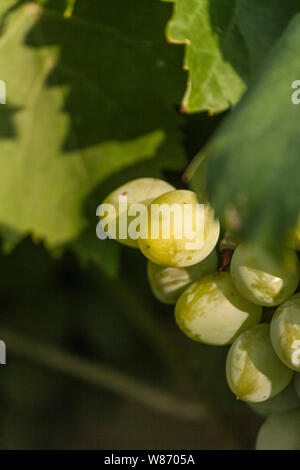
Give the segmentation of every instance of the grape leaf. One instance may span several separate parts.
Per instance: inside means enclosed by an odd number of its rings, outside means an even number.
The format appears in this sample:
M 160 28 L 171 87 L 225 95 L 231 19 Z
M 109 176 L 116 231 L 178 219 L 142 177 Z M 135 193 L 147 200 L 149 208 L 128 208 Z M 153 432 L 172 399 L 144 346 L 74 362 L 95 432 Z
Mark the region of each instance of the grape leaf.
M 0 106 L 0 232 L 8 245 L 29 233 L 53 250 L 76 241 L 76 251 L 83 250 L 82 258 L 94 258 L 106 271 L 113 272 L 117 262 L 114 242 L 108 245 L 97 240 L 92 244 L 87 242 L 96 231 L 96 208 L 107 193 L 128 179 L 139 176 L 161 176 L 163 169 L 179 169 L 184 165 L 185 159 L 178 130 L 180 121 L 175 108 L 184 89 L 184 72 L 180 71 L 181 53 L 165 42 L 164 28 L 170 13 L 170 5 L 152 0 L 101 2 L 94 0 L 77 0 L 72 18 L 64 18 L 65 1 L 53 0 L 36 3 L 23 1 L 19 2 L 6 0 L 5 5 L 8 11 L 1 5 L 0 70 L 7 87 L 7 105 Z
M 207 184 L 208 194 L 219 216 L 223 217 L 226 210 L 233 215 L 232 219 L 244 239 L 259 239 L 264 242 L 280 245 L 287 229 L 294 226 L 299 212 L 300 188 L 299 184 L 300 164 L 299 152 L 300 144 L 299 124 L 300 120 L 300 106 L 293 104 L 291 98 L 293 90 L 290 84 L 299 77 L 300 69 L 300 15 L 298 14 L 291 22 L 285 32 L 265 60 L 263 66 L 251 83 L 248 91 L 237 106 L 223 122 L 215 136 L 205 149 L 197 168 L 197 161 L 193 166 L 195 171 L 192 181 L 193 186 L 202 191 L 203 187 L 203 161 L 207 161 Z
M 245 0 L 176 0 L 173 19 L 169 22 L 168 37 L 171 42 L 186 44 L 185 68 L 189 70 L 189 76 L 187 88 L 182 104 L 183 109 L 189 112 L 203 111 L 207 110 L 212 113 L 223 111 L 239 100 L 246 88 L 250 78 L 256 73 L 257 68 L 270 48 L 279 37 L 291 18 L 300 8 L 300 0 L 254 0 L 250 2 Z
M 212 112 L 219 112 L 228 108 L 231 104 L 236 103 L 245 89 L 249 74 L 248 63 L 248 51 L 236 21 L 237 9 L 237 0 L 176 0 L 173 19 L 169 22 L 167 35 L 170 42 L 186 44 L 185 68 L 189 70 L 189 76 L 187 88 L 182 104 L 183 109 L 189 112 L 208 110 Z

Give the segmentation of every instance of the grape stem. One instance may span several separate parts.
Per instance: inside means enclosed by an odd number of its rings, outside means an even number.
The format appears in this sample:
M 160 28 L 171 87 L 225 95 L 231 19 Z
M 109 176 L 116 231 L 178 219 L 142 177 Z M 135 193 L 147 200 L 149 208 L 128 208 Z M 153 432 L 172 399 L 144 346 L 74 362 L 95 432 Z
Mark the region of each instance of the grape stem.
M 222 264 L 218 271 L 218 272 L 222 272 L 226 270 L 226 269 L 229 265 L 231 261 L 232 255 L 233 257 L 234 250 L 230 249 L 225 249 L 222 253 Z
M 67 0 L 67 5 L 64 14 L 65 18 L 70 18 L 72 16 L 76 1 L 77 0 Z
M 91 384 L 105 389 L 163 413 L 175 416 L 184 419 L 192 421 L 198 421 L 208 417 L 209 411 L 205 406 L 198 403 L 189 402 L 172 395 L 165 391 L 159 390 L 134 378 L 130 377 L 112 369 L 79 357 L 50 345 L 47 345 L 33 339 L 26 338 L 12 331 L 0 329 L 0 337 L 3 338 L 7 346 L 7 350 L 14 355 L 31 360 L 45 366 Z

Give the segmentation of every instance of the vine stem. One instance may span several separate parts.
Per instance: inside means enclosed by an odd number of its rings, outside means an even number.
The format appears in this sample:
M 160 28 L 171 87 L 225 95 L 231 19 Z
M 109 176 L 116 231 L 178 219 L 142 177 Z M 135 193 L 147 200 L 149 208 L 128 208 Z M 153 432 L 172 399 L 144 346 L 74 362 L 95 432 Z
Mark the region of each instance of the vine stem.
M 199 152 L 193 159 L 189 164 L 185 170 L 184 174 L 182 176 L 182 180 L 183 182 L 189 184 L 193 176 L 198 168 L 205 160 L 206 156 L 203 152 Z
M 93 385 L 100 387 L 143 405 L 163 413 L 187 420 L 196 421 L 209 417 L 209 410 L 204 406 L 198 403 L 189 402 L 172 395 L 167 392 L 157 389 L 134 378 L 130 377 L 112 369 L 79 357 L 50 345 L 47 345 L 33 339 L 26 338 L 10 330 L 0 329 L 0 336 L 6 343 L 8 354 L 13 354 L 25 358 Z

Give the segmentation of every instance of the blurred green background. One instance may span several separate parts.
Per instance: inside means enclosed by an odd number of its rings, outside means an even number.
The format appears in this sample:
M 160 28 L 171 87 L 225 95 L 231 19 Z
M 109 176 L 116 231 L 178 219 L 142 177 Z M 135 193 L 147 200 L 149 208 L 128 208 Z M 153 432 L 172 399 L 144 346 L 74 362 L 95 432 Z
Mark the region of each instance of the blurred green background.
M 180 114 L 180 100 L 184 93 L 186 76 L 182 70 L 183 48 L 168 45 L 165 39 L 165 26 L 171 14 L 171 5 L 157 0 L 103 2 L 77 0 L 71 19 L 64 18 L 66 3 L 62 1 L 34 2 L 6 0 L 0 6 L 2 43 L 0 70 L 8 89 L 7 105 L 0 107 L 0 215 L 3 252 L 0 256 L 0 338 L 7 343 L 7 364 L 0 367 L 0 449 L 252 449 L 261 421 L 245 404 L 237 402 L 228 389 L 225 378 L 226 349 L 200 345 L 184 337 L 175 325 L 172 308 L 160 304 L 151 295 L 146 277 L 146 261 L 137 251 L 116 246 L 115 242 L 102 242 L 96 239 L 96 208 L 106 194 L 120 184 L 139 176 L 159 176 L 182 188 L 181 176 L 187 164 L 203 146 L 225 115 L 212 117 L 205 114 L 187 116 Z

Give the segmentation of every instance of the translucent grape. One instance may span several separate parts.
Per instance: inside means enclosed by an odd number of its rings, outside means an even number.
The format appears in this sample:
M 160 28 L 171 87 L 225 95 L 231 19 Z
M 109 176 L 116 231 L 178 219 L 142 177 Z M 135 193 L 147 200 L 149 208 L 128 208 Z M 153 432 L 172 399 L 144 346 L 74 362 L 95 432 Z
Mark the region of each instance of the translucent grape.
M 285 413 L 275 414 L 269 416 L 262 426 L 258 434 L 256 448 L 258 450 L 300 450 L 300 409 L 296 409 Z
M 263 402 L 259 403 L 248 403 L 252 410 L 261 415 L 265 416 L 276 413 L 280 413 L 289 411 L 300 407 L 300 401 L 295 388 L 293 380 L 285 389 L 275 396 Z
M 294 295 L 279 307 L 276 311 L 271 321 L 270 330 L 272 344 L 278 356 L 287 366 L 296 371 L 300 372 L 300 293 Z
M 230 344 L 239 333 L 259 322 L 261 317 L 262 309 L 260 306 L 251 303 L 242 297 L 234 286 L 230 274 L 226 272 L 222 272 L 206 276 L 202 279 L 190 285 L 178 299 L 175 310 L 175 315 L 176 321 L 181 330 L 189 337 L 194 340 L 213 345 L 221 345 Z
M 279 393 L 288 385 L 292 378 L 293 372 L 280 361 L 273 349 L 270 338 L 270 328 L 268 324 L 259 324 L 246 331 L 239 336 L 232 345 L 227 356 L 226 367 L 226 374 L 228 383 L 233 393 L 240 399 L 244 401 L 256 403 L 262 402 L 271 398 Z
M 193 210 L 188 216 L 184 216 L 181 220 L 176 216 L 171 219 L 170 232 L 165 239 L 164 226 L 168 216 L 167 212 L 161 215 L 153 216 L 149 206 L 148 211 L 148 238 L 138 240 L 139 247 L 144 255 L 151 261 L 157 264 L 165 266 L 185 267 L 193 265 L 200 262 L 208 256 L 216 246 L 218 240 L 220 228 L 219 223 L 214 217 L 213 211 L 208 204 L 205 204 L 204 215 L 204 240 L 201 233 L 196 226 L 196 206 L 198 202 L 197 198 L 194 192 L 185 190 L 177 190 L 166 193 L 154 200 L 153 203 L 159 206 L 164 205 L 169 208 L 174 204 L 178 205 L 181 209 L 183 214 L 185 204 L 189 204 Z M 151 236 L 151 226 L 155 225 L 159 227 L 159 235 L 156 239 Z M 181 238 L 176 238 L 176 231 L 180 226 L 182 233 Z M 199 244 L 199 248 L 195 249 L 187 247 L 192 244 Z
M 293 250 L 287 249 L 284 254 L 282 263 L 275 257 L 268 252 L 261 246 L 244 245 L 240 244 L 237 248 L 234 253 L 231 263 L 231 272 L 234 284 L 241 294 L 249 300 L 260 305 L 267 306 L 273 306 L 278 305 L 288 299 L 295 291 L 299 282 L 299 264 L 297 256 Z
M 127 183 L 119 187 L 108 195 L 103 202 L 103 204 L 111 204 L 115 207 L 116 213 L 117 241 L 125 245 L 138 248 L 137 240 L 133 240 L 129 235 L 124 239 L 119 238 L 118 226 L 120 214 L 119 211 L 119 196 L 127 196 L 127 201 L 128 207 L 127 214 L 128 226 L 134 217 L 132 216 L 128 216 L 128 211 L 131 205 L 137 203 L 148 205 L 159 196 L 169 191 L 173 191 L 175 188 L 168 183 L 160 179 L 152 178 L 138 178 Z M 108 234 L 111 235 L 108 229 Z
M 201 262 L 189 267 L 184 268 L 174 267 L 164 267 L 148 261 L 147 271 L 148 275 L 148 279 L 153 293 L 157 299 L 164 303 L 170 304 L 174 304 L 186 287 L 196 280 L 198 280 L 208 274 L 216 271 L 218 263 L 216 249 L 211 254 Z

